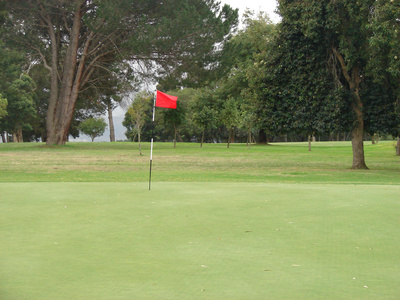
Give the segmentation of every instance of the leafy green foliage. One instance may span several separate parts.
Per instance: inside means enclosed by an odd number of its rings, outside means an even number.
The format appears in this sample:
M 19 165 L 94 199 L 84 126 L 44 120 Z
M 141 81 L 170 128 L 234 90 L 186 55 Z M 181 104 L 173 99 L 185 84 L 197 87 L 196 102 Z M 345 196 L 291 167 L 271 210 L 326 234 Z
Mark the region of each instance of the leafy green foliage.
M 235 128 L 239 126 L 240 122 L 240 114 L 237 100 L 233 98 L 229 98 L 224 102 L 224 107 L 221 113 L 221 120 L 224 125 L 225 125 L 229 132 L 228 141 L 227 147 L 229 148 L 230 144 L 234 137 L 234 132 Z
M 0 119 L 7 115 L 7 106 L 8 102 L 6 98 L 3 98 L 1 94 L 0 95 Z
M 237 24 L 237 11 L 226 5 L 220 7 L 220 3 L 214 1 L 186 0 L 149 1 L 145 0 L 100 1 L 57 1 L 41 0 L 35 3 L 23 0 L 5 1 L 10 17 L 7 21 L 5 37 L 10 45 L 14 42 L 23 46 L 33 56 L 38 56 L 51 75 L 51 82 L 47 121 L 47 144 L 61 144 L 65 143 L 73 116 L 78 95 L 105 76 L 104 69 L 112 73 L 112 67 L 120 67 L 127 62 L 136 68 L 134 72 L 138 75 L 149 75 L 153 78 L 158 74 L 163 77 L 173 73 L 179 83 L 186 81 L 195 84 L 204 81 L 205 74 L 217 69 L 220 51 L 215 51 L 218 43 L 221 47 L 232 30 Z
M 153 104 L 153 94 L 146 92 L 142 92 L 136 95 L 132 103 L 125 114 L 123 124 L 127 129 L 126 134 L 127 138 L 133 141 L 138 137 L 140 155 L 142 155 L 141 144 L 141 132 L 144 125 L 145 125 L 146 119 L 151 113 L 151 108 Z
M 164 122 L 164 124 L 168 126 L 173 132 L 174 148 L 176 147 L 177 138 L 179 138 L 182 142 L 182 138 L 179 135 L 179 130 L 181 125 L 183 125 L 186 121 L 186 117 L 187 107 L 185 104 L 184 99 L 180 99 L 178 95 L 177 94 L 172 92 L 173 93 L 169 93 L 174 96 L 178 96 L 177 107 L 176 109 L 163 109 L 162 113 Z
M 107 126 L 106 122 L 103 119 L 99 118 L 89 118 L 80 123 L 80 124 L 78 128 L 82 133 L 91 137 L 92 141 L 93 142 L 96 137 L 103 135 Z
M 395 136 L 400 136 L 400 41 L 400 26 L 398 17 L 400 13 L 400 5 L 399 1 L 382 0 L 376 2 L 374 11 L 371 19 L 370 28 L 374 33 L 369 40 L 370 52 L 369 50 L 368 70 L 377 84 L 378 82 L 380 86 L 376 91 L 375 96 L 379 97 L 381 93 L 383 99 L 378 107 L 375 108 L 375 111 L 380 111 L 386 107 L 385 111 L 391 117 L 378 120 L 382 122 L 388 121 L 392 123 L 389 126 L 385 125 L 391 128 L 390 132 Z M 381 131 L 381 125 L 375 132 Z M 396 103 L 391 99 L 397 99 Z
M 303 1 L 294 1 L 280 0 L 278 8 L 283 20 L 278 26 L 278 33 L 268 54 L 261 54 L 255 64 L 257 68 L 250 73 L 250 82 L 263 102 L 258 111 L 264 126 L 274 132 L 295 132 L 312 134 L 351 131 L 354 149 L 353 156 L 353 168 L 367 168 L 364 161 L 363 144 L 364 129 L 368 132 L 393 132 L 392 128 L 395 121 L 393 94 L 387 85 L 369 84 L 372 82 L 367 71 L 369 57 L 369 42 L 373 35 L 370 24 L 377 1 L 317 1 L 313 0 Z
M 17 141 L 23 142 L 22 133 L 23 130 L 33 130 L 31 125 L 36 115 L 36 111 L 34 101 L 36 85 L 30 77 L 24 74 L 22 77 L 11 82 L 4 94 L 5 94 L 8 102 L 7 110 L 8 114 L 4 119 L 5 127 L 8 131 L 17 135 Z

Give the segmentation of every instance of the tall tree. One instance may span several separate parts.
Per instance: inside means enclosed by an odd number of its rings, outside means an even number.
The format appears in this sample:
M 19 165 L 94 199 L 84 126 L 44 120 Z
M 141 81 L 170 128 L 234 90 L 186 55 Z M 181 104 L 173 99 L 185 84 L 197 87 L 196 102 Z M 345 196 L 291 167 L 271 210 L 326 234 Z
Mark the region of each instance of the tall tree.
M 371 28 L 371 20 L 378 1 L 372 0 L 362 1 L 340 0 L 327 0 L 319 1 L 313 0 L 299 1 L 280 0 L 278 9 L 283 18 L 283 22 L 291 25 L 304 40 L 300 43 L 305 47 L 315 44 L 325 49 L 326 57 L 325 61 L 332 72 L 334 87 L 331 94 L 342 95 L 340 101 L 345 101 L 351 112 L 346 118 L 341 117 L 350 125 L 353 154 L 352 169 L 367 169 L 365 159 L 363 142 L 364 134 L 372 124 L 372 118 L 367 118 L 375 112 L 387 111 L 387 109 L 381 110 L 382 104 L 381 98 L 372 99 L 369 95 L 373 87 L 368 84 L 368 64 L 370 49 L 370 39 L 374 36 L 374 32 Z M 318 65 L 318 59 L 307 62 L 308 67 L 314 67 Z M 312 70 L 305 75 L 310 76 L 316 72 Z M 386 105 L 386 109 L 394 106 Z M 383 131 L 385 126 L 381 126 Z
M 79 94 L 85 86 L 95 79 L 96 69 L 101 68 L 111 62 L 129 61 L 143 63 L 150 68 L 155 66 L 159 67 L 158 73 L 168 73 L 174 70 L 190 75 L 202 68 L 207 69 L 214 67 L 209 63 L 214 61 L 214 45 L 221 43 L 237 22 L 237 11 L 226 5 L 220 9 L 218 2 L 197 0 L 168 0 L 164 1 L 132 0 L 108 1 L 98 0 L 36 0 L 5 0 L 11 17 L 8 19 L 9 39 L 24 46 L 40 59 L 49 71 L 51 79 L 49 103 L 47 113 L 47 144 L 64 144 L 66 140 Z
M 331 51 L 337 61 L 346 84 L 352 96 L 351 106 L 355 116 L 355 124 L 352 130 L 353 169 L 368 169 L 365 162 L 364 147 L 363 143 L 364 137 L 364 103 L 361 97 L 361 85 L 367 61 L 368 49 L 368 40 L 371 36 L 371 32 L 368 28 L 368 23 L 374 0 L 358 1 L 332 1 L 327 5 L 328 19 L 327 25 L 331 27 L 329 32 L 331 36 Z
M 232 66 L 229 73 L 223 79 L 219 89 L 221 96 L 225 101 L 232 97 L 238 99 L 241 113 L 241 127 L 245 129 L 248 135 L 248 140 L 251 144 L 251 133 L 254 127 L 265 129 L 264 128 L 256 118 L 256 109 L 259 105 L 255 90 L 258 89 L 258 83 L 251 86 L 251 78 L 250 74 L 256 69 L 257 59 L 260 55 L 264 55 L 269 49 L 276 30 L 276 25 L 273 24 L 266 13 L 260 12 L 257 14 L 251 11 L 247 10 L 244 15 L 243 22 L 245 26 L 231 39 L 228 45 L 232 53 Z
M 324 36 L 310 37 L 304 33 L 299 25 L 299 19 L 308 4 L 304 2 L 297 2 L 281 3 L 280 10 L 283 17 L 281 22 L 277 27 L 277 34 L 270 39 L 269 45 L 264 53 L 260 53 L 256 58 L 256 61 L 248 73 L 254 95 L 261 100 L 258 106 L 257 114 L 267 130 L 280 134 L 298 134 L 305 135 L 310 137 L 318 133 L 331 132 L 339 129 L 336 124 L 343 122 L 337 122 L 338 111 L 343 114 L 343 105 L 337 98 L 338 94 L 331 91 L 335 89 L 335 83 L 331 74 L 328 69 L 326 58 L 326 42 Z M 312 7 L 316 12 L 320 12 L 320 6 L 316 5 Z M 308 149 L 311 150 L 311 142 Z
M 196 125 L 200 128 L 201 132 L 201 142 L 200 146 L 202 147 L 203 143 L 208 139 L 216 139 L 217 137 L 210 134 L 217 128 L 220 122 L 219 119 L 219 113 L 222 109 L 222 103 L 217 94 L 217 90 L 214 85 L 212 85 L 198 90 L 198 94 L 192 107 L 194 113 L 193 120 Z

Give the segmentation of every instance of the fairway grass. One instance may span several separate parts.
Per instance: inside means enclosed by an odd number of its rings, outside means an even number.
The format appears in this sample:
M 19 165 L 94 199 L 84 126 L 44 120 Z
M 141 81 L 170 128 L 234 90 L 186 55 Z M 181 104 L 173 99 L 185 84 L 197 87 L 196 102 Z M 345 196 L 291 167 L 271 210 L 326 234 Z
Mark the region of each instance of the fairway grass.
M 140 156 L 135 143 L 70 143 L 65 146 L 49 147 L 39 143 L 21 144 L 0 144 L 0 299 L 10 300 L 55 299 L 66 300 L 151 299 L 236 299 L 240 300 L 269 299 L 400 299 L 400 233 L 400 158 L 394 155 L 393 141 L 365 145 L 366 161 L 371 170 L 351 170 L 351 144 L 347 142 L 313 143 L 312 152 L 307 152 L 307 143 L 293 143 L 253 146 L 249 149 L 243 144 L 232 144 L 229 150 L 222 144 L 178 144 L 175 150 L 170 143 L 155 143 L 151 191 L 148 190 L 149 161 L 149 144 L 143 144 L 144 155 Z
M 156 183 L 149 193 L 146 183 L 1 183 L 2 199 L 0 205 L 0 299 L 397 299 L 400 294 L 400 258 L 398 251 L 400 244 L 398 228 L 400 218 L 399 186 L 242 183 Z
M 160 182 L 245 182 L 290 183 L 387 184 L 400 184 L 400 156 L 395 156 L 394 141 L 388 141 L 374 145 L 365 143 L 366 162 L 371 170 L 351 170 L 352 160 L 351 142 L 316 142 L 309 153 L 307 143 L 285 143 L 266 145 L 253 145 L 250 150 L 245 144 L 232 144 L 228 150 L 225 144 L 205 144 L 201 149 L 197 143 L 178 143 L 175 149 L 171 143 L 155 143 L 153 158 L 153 180 Z M 147 182 L 149 177 L 149 166 L 150 146 L 147 142 L 142 145 L 144 155 L 140 156 L 137 143 L 70 143 L 65 146 L 48 147 L 40 143 L 27 143 L 23 144 L 0 144 L 0 182 Z

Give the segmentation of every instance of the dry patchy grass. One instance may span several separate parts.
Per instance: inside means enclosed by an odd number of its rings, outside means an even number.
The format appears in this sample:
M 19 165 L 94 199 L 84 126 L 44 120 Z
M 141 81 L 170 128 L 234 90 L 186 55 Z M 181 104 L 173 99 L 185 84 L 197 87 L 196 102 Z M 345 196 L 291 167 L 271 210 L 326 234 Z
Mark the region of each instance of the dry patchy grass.
M 233 144 L 229 150 L 224 144 L 207 144 L 201 149 L 198 144 L 188 143 L 178 144 L 175 150 L 170 143 L 156 143 L 153 155 L 153 181 L 201 181 L 210 182 L 215 181 L 272 182 L 357 183 L 390 184 L 400 184 L 400 168 L 399 157 L 395 156 L 391 141 L 375 145 L 366 144 L 367 163 L 371 170 L 351 171 L 351 145 L 348 141 L 336 143 L 314 143 L 312 151 L 308 152 L 306 143 L 284 143 L 265 146 L 254 146 L 250 149 L 243 144 Z M 62 147 L 48 147 L 42 144 L 0 144 L 0 158 L 2 162 L 0 166 L 0 182 L 28 181 L 81 181 L 144 182 L 148 180 L 149 162 L 149 143 L 143 143 L 143 156 L 139 155 L 136 143 L 70 143 Z

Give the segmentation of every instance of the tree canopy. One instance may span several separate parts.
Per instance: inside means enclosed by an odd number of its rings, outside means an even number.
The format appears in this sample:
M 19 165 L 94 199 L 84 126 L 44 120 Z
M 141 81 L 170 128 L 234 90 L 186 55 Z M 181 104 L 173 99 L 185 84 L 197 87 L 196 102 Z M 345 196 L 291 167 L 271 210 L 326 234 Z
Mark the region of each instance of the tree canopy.
M 215 48 L 217 43 L 223 43 L 225 38 L 237 23 L 237 12 L 225 4 L 221 9 L 218 2 L 197 0 L 186 1 L 182 0 L 153 1 L 143 0 L 98 1 L 76 0 L 72 1 L 62 0 L 22 0 L 10 1 L 5 1 L 10 17 L 6 23 L 8 30 L 4 36 L 10 41 L 29 50 L 33 59 L 40 60 L 49 71 L 51 79 L 49 103 L 47 113 L 47 144 L 63 144 L 66 140 L 78 97 L 84 88 L 99 79 L 96 75 L 99 68 L 106 69 L 112 64 L 128 61 L 142 70 L 151 69 L 152 73 L 160 75 L 174 73 L 176 77 L 196 79 L 197 74 L 215 68 L 217 52 Z
M 274 130 L 295 130 L 311 133 L 336 130 L 336 123 L 346 130 L 351 131 L 353 150 L 353 169 L 367 168 L 364 157 L 363 142 L 365 132 L 377 131 L 388 132 L 393 120 L 392 114 L 395 98 L 391 92 L 381 84 L 373 84 L 373 75 L 368 72 L 370 42 L 375 35 L 370 24 L 378 8 L 375 1 L 317 1 L 313 0 L 301 1 L 280 0 L 278 10 L 282 17 L 282 21 L 278 26 L 278 33 L 271 55 L 266 55 L 258 61 L 266 65 L 259 70 L 263 71 L 262 76 L 257 71 L 255 83 L 262 89 L 260 95 L 263 99 L 264 107 L 260 110 L 264 115 L 267 111 L 273 118 L 264 117 Z
M 31 134 L 42 136 L 50 144 L 64 144 L 69 133 L 76 137 L 79 123 L 91 116 L 108 113 L 112 130 L 112 110 L 123 97 L 132 98 L 135 92 L 146 89 L 141 83 L 158 83 L 157 89 L 179 96 L 178 110 L 160 110 L 152 128 L 149 103 L 145 105 L 139 127 L 132 119 L 133 113 L 141 109 L 132 106 L 125 122 L 130 136 L 140 133 L 142 141 L 154 135 L 158 140 L 169 141 L 173 140 L 227 142 L 235 140 L 252 142 L 257 135 L 259 142 L 267 142 L 267 137 L 277 140 L 305 140 L 312 136 L 351 138 L 353 149 L 353 169 L 366 168 L 363 145 L 365 137 L 388 134 L 398 136 L 400 132 L 400 26 L 398 20 L 400 5 L 398 1 L 384 0 L 353 1 L 347 0 L 278 0 L 278 10 L 282 21 L 274 25 L 265 13 L 245 12 L 242 28 L 236 30 L 238 11 L 212 0 L 138 0 L 105 1 L 101 0 L 37 0 L 4 0 L 0 6 L 1 37 L 0 48 L 0 92 L 7 101 L 7 115 L 0 122 L 2 130 L 18 131 L 6 122 L 17 110 L 16 99 L 11 96 L 25 93 L 21 99 L 31 99 L 37 116 L 24 118 L 27 123 L 23 128 L 32 127 Z M 29 92 L 20 83 L 29 81 L 28 76 L 35 82 Z M 45 121 L 48 133 L 39 132 Z

